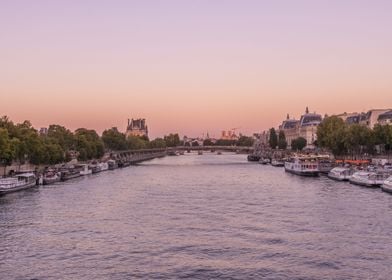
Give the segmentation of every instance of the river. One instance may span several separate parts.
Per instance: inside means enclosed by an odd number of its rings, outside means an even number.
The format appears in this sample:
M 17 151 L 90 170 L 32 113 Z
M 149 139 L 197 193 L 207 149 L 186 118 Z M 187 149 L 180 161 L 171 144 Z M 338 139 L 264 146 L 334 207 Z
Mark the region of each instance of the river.
M 204 155 L 189 154 L 156 159 L 133 166 L 50 186 L 45 186 L 0 197 L 0 279 L 223 279 L 391 279 L 392 267 L 392 196 L 377 189 L 370 189 L 330 180 L 325 177 L 305 178 L 285 173 L 283 169 L 246 162 L 246 155 L 204 153 Z

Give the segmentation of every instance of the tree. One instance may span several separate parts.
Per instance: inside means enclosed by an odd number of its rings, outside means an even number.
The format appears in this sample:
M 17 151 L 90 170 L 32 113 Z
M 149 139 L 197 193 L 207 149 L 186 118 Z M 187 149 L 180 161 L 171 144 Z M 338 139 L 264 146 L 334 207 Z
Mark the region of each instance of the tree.
M 330 117 L 326 117 L 320 124 L 317 129 L 317 143 L 319 147 L 326 148 L 332 151 L 333 155 L 342 155 L 347 153 L 347 148 L 345 142 L 347 134 L 348 128 L 342 119 L 336 116 L 332 116 Z
M 11 142 L 7 130 L 3 128 L 0 128 L 0 162 L 4 167 L 4 175 L 5 173 L 6 167 L 11 164 L 14 156 L 14 152 L 12 148 Z
M 79 153 L 79 159 L 84 160 L 96 158 L 101 158 L 104 154 L 104 143 L 98 135 L 95 130 L 91 130 L 83 128 L 80 128 L 75 131 L 75 135 L 76 149 Z
M 205 139 L 203 142 L 203 146 L 213 146 L 214 144 L 211 139 Z
M 47 135 L 46 137 L 51 139 L 52 143 L 56 143 L 61 146 L 61 148 L 65 151 L 69 150 L 74 148 L 74 136 L 72 132 L 68 129 L 62 126 L 53 124 L 49 126 Z
M 127 147 L 127 142 L 125 134 L 119 132 L 117 128 L 113 126 L 113 128 L 104 131 L 102 135 L 102 139 L 106 148 L 111 150 L 118 151 L 125 150 L 129 147 Z
M 277 147 L 278 143 L 278 138 L 276 132 L 274 128 L 272 128 L 268 131 L 270 132 L 269 139 L 269 144 L 272 149 L 275 149 Z
M 252 137 L 245 136 L 241 136 L 237 141 L 237 146 L 246 146 L 248 147 L 253 146 L 254 140 Z
M 373 153 L 374 149 L 375 138 L 372 130 L 364 125 L 358 124 L 354 124 L 349 126 L 348 130 L 346 135 L 345 142 L 346 147 L 353 157 L 361 154 L 365 152 L 369 153 Z
M 192 146 L 199 146 L 198 140 L 197 142 L 196 140 L 192 142 Z
M 279 131 L 278 144 L 278 148 L 283 150 L 287 148 L 287 143 L 284 131 L 282 130 Z
M 157 138 L 149 142 L 149 147 L 152 148 L 166 148 L 166 143 L 164 139 L 160 138 Z
M 306 139 L 302 137 L 298 137 L 298 138 L 292 140 L 291 147 L 292 150 L 295 150 L 302 151 L 302 150 L 307 144 L 307 143 Z
M 387 151 L 389 153 L 392 148 L 392 126 L 390 125 L 382 125 L 376 124 L 373 130 L 375 144 L 383 147 L 383 150 Z
M 175 147 L 179 145 L 180 143 L 180 139 L 178 134 L 177 133 L 175 134 L 170 133 L 170 134 L 166 136 L 165 134 L 164 139 L 165 143 L 166 141 L 166 146 L 169 147 Z
M 127 139 L 127 141 L 128 149 L 133 150 L 143 149 L 147 148 L 148 142 L 140 137 L 136 136 L 129 136 Z

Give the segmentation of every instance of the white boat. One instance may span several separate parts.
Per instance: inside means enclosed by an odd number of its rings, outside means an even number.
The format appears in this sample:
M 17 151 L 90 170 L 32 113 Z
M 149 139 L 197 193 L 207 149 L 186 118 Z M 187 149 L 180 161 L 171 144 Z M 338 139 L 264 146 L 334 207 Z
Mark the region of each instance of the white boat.
M 92 170 L 89 168 L 88 164 L 84 164 L 80 165 L 81 169 L 80 171 L 80 175 L 84 176 L 92 174 Z
M 265 165 L 270 163 L 270 159 L 268 158 L 261 158 L 259 161 L 259 163 Z
M 285 166 L 285 162 L 283 160 L 277 159 L 272 159 L 271 164 L 272 166 L 279 167 L 283 167 Z
M 386 192 L 392 193 L 392 176 L 389 177 L 385 180 L 381 186 L 381 189 Z
M 107 162 L 103 162 L 99 163 L 99 164 L 101 171 L 105 171 L 109 170 L 109 166 Z
M 22 190 L 36 186 L 36 176 L 32 173 L 23 173 L 25 174 L 20 174 L 10 178 L 4 178 L 0 179 L 0 195 L 1 195 Z
M 288 159 L 284 162 L 285 171 L 294 174 L 302 176 L 318 176 L 319 174 L 318 162 L 316 158 L 314 157 L 307 156 L 299 157 L 301 156 L 296 156 Z
M 353 173 L 352 169 L 345 167 L 335 167 L 328 173 L 328 177 L 331 179 L 339 181 L 348 181 L 351 177 Z
M 350 183 L 363 186 L 370 187 L 380 187 L 384 182 L 387 178 L 387 174 L 385 173 L 380 173 L 365 171 L 358 171 L 353 174 L 350 179 L 349 178 Z
M 56 170 L 48 170 L 43 174 L 42 183 L 43 185 L 47 185 L 55 183 L 60 181 L 61 179 L 61 175 L 60 173 L 55 171 Z
M 328 159 L 320 159 L 319 162 L 319 167 L 320 173 L 327 174 L 334 168 L 334 165 L 332 161 Z

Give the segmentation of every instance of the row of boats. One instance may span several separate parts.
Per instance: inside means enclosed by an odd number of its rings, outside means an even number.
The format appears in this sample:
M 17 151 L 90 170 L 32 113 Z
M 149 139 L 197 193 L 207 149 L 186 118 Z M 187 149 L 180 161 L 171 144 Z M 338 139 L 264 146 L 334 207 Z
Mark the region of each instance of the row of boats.
M 0 179 L 0 195 L 1 195 L 26 189 L 39 185 L 48 185 L 56 183 L 56 182 L 65 181 L 79 177 L 97 173 L 109 170 L 113 170 L 122 167 L 130 166 L 131 163 L 112 160 L 109 160 L 105 162 L 94 162 L 87 164 L 64 165 L 58 168 L 46 168 L 43 172 L 38 174 L 33 172 L 18 174 L 14 176 Z
M 286 159 L 278 159 L 260 158 L 259 163 L 264 164 L 270 164 L 277 167 L 284 167 L 286 172 L 302 176 L 318 176 L 321 174 L 326 174 L 331 179 L 339 181 L 348 181 L 353 184 L 369 187 L 381 187 L 383 191 L 392 193 L 392 165 L 387 164 L 381 167 L 378 167 L 370 165 L 366 167 L 359 167 L 347 164 L 338 166 L 334 161 L 330 160 L 323 156 L 294 156 Z

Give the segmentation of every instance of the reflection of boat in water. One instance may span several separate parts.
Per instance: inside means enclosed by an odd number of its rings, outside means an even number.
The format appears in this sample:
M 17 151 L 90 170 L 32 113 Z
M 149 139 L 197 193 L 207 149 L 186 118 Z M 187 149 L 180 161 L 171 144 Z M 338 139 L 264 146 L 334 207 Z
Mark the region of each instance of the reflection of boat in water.
M 268 158 L 260 158 L 259 163 L 264 165 L 269 164 L 270 164 L 270 159 Z
M 36 176 L 32 173 L 23 173 L 25 174 L 21 174 L 14 176 L 16 177 L 4 178 L 0 179 L 0 195 L 1 195 L 22 190 L 30 188 L 36 186 Z
M 198 153 L 198 155 L 202 155 L 203 153 L 203 151 L 199 150 Z
M 170 156 L 177 156 L 177 153 L 173 150 L 171 150 L 167 152 L 167 155 Z
M 362 186 L 371 187 L 380 187 L 384 182 L 387 178 L 387 173 L 382 173 L 363 171 L 358 171 L 353 174 L 350 179 L 349 178 L 350 183 Z
M 247 160 L 250 161 L 257 162 L 259 161 L 261 157 L 257 155 L 251 154 L 247 156 Z
M 223 152 L 219 151 L 218 150 L 217 155 L 222 155 L 222 153 Z
M 392 176 L 389 177 L 385 180 L 381 186 L 382 190 L 386 192 L 392 193 Z
M 336 167 L 332 169 L 331 169 L 329 173 L 328 172 L 328 177 L 331 179 L 339 181 L 348 181 L 351 177 L 353 173 L 353 170 L 347 167 Z
M 285 161 L 285 171 L 294 174 L 302 176 L 318 176 L 319 174 L 318 163 L 316 158 L 312 157 L 303 157 L 295 156 Z
M 180 152 L 179 150 L 179 155 L 184 155 L 184 151 L 182 149 Z

